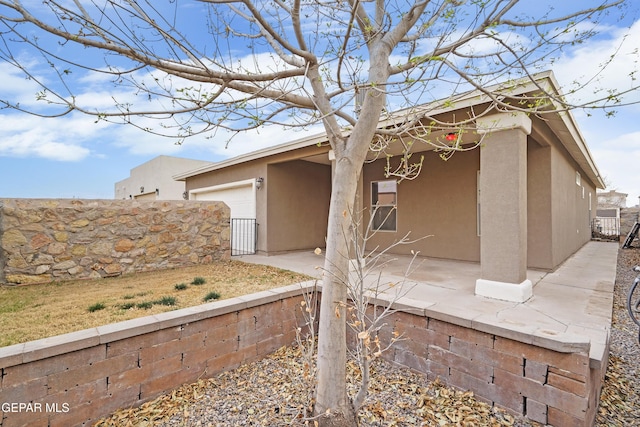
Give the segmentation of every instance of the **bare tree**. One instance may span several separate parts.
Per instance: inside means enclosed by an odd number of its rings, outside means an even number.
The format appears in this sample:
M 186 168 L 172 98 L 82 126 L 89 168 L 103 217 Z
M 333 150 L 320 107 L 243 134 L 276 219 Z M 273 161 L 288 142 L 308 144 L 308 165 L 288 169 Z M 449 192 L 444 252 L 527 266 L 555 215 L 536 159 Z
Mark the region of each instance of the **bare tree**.
M 536 112 L 578 107 L 595 108 L 622 105 L 624 93 L 596 92 L 589 102 L 578 106 L 540 87 L 539 94 L 514 103 L 500 95 L 516 78 L 536 82 L 533 74 L 561 54 L 564 47 L 583 42 L 596 33 L 597 24 L 604 15 L 625 17 L 625 0 L 602 0 L 566 2 L 554 9 L 536 5 L 535 17 L 518 0 L 203 0 L 199 1 L 155 0 L 51 0 L 41 1 L 0 0 L 0 59 L 22 70 L 28 78 L 42 87 L 36 97 L 46 103 L 46 110 L 4 99 L 2 105 L 36 114 L 58 116 L 78 110 L 104 120 L 123 121 L 149 132 L 181 139 L 222 129 L 238 131 L 274 124 L 295 128 L 321 123 L 336 157 L 327 234 L 326 263 L 320 314 L 316 411 L 325 425 L 354 425 L 356 417 L 346 391 L 346 316 L 345 312 L 348 248 L 344 235 L 349 234 L 358 178 L 369 149 L 384 153 L 391 141 L 406 148 L 396 163 L 389 165 L 388 172 L 402 180 L 419 173 L 421 162 L 410 160 L 410 146 L 421 143 L 434 144 L 444 154 L 464 149 L 459 140 L 439 141 L 432 131 L 439 129 L 456 129 L 459 136 L 473 126 L 476 118 L 496 110 Z M 114 85 L 113 106 L 95 110 L 77 94 L 76 78 L 87 74 L 110 76 Z M 444 123 L 429 114 L 454 102 L 460 94 L 473 88 L 490 100 L 488 109 Z M 380 120 L 399 110 L 391 126 L 379 126 Z M 636 90 L 635 70 L 631 70 L 629 91 Z M 581 82 L 564 90 L 568 96 L 579 89 Z M 88 52 L 102 53 L 99 63 Z M 197 13 L 185 14 L 188 7 L 197 7 Z M 357 115 L 350 107 L 357 103 Z M 428 102 L 428 108 L 415 107 Z M 587 76 L 588 83 L 597 76 Z M 157 119 L 155 126 L 147 119 Z

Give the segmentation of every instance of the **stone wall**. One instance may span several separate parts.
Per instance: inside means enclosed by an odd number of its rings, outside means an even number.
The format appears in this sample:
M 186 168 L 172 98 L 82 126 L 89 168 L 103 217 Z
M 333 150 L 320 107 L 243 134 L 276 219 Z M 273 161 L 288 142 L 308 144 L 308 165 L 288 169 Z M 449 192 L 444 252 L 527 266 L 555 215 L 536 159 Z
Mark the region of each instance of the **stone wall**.
M 632 208 L 622 208 L 620 214 L 620 238 L 623 242 L 632 228 L 635 222 L 640 222 L 640 208 L 636 207 Z M 636 246 L 638 242 L 634 242 L 634 246 Z
M 230 210 L 225 204 L 218 202 L 192 201 L 153 201 L 54 199 L 0 199 L 0 283 L 17 284 L 29 284 L 62 280 L 109 277 L 128 273 L 200 264 L 228 258 L 230 254 Z

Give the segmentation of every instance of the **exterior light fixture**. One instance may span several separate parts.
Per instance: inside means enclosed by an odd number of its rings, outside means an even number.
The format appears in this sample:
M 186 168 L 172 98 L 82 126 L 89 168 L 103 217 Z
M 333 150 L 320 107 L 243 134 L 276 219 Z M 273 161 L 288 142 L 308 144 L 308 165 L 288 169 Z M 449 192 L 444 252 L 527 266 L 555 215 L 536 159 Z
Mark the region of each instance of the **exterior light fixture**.
M 140 188 L 140 193 L 144 193 L 144 188 L 142 185 Z
M 446 134 L 445 139 L 448 141 L 456 141 L 458 138 L 458 134 L 456 133 L 451 132 L 451 133 Z
M 260 177 L 256 179 L 256 187 L 257 189 L 261 189 L 264 182 L 264 178 L 262 177 Z
M 182 194 L 183 199 L 185 200 L 189 200 L 189 195 L 188 191 L 184 191 Z
M 159 196 L 159 190 L 157 187 L 155 190 L 156 196 Z

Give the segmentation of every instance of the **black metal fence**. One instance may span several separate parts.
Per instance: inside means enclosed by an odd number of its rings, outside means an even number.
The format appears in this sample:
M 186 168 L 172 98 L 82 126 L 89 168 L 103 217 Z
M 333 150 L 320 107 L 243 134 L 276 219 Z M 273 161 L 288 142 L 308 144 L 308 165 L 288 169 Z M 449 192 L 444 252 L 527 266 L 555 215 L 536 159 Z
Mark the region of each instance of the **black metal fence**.
M 597 217 L 592 220 L 592 237 L 594 238 L 612 240 L 618 240 L 620 235 L 620 222 L 619 218 L 611 217 Z
M 231 256 L 255 254 L 257 246 L 258 226 L 256 219 L 246 218 L 231 218 Z

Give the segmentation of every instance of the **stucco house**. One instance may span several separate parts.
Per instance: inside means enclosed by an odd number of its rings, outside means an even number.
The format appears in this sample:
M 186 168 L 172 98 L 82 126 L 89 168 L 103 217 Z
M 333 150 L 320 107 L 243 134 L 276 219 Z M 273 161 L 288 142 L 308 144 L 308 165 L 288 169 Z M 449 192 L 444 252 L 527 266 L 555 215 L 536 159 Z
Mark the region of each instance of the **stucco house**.
M 476 294 L 515 301 L 525 301 L 531 295 L 532 287 L 526 276 L 526 269 L 553 270 L 590 240 L 590 223 L 596 212 L 596 189 L 605 186 L 584 139 L 570 112 L 534 114 L 493 112 L 475 120 L 475 132 L 465 132 L 462 143 L 471 144 L 483 135 L 482 146 L 469 151 L 456 153 L 446 162 L 427 145 L 414 147 L 414 151 L 423 151 L 424 163 L 420 175 L 414 180 L 398 182 L 385 176 L 386 161 L 382 159 L 365 164 L 359 181 L 359 194 L 366 222 L 375 205 L 397 207 L 394 214 L 373 220 L 380 230 L 370 244 L 385 246 L 411 232 L 411 237 L 431 236 L 399 249 L 405 253 L 415 249 L 423 256 L 480 263 L 482 272 L 476 286 Z M 176 174 L 173 179 L 183 182 L 191 200 L 222 200 L 231 207 L 231 218 L 247 218 L 256 220 L 255 250 L 269 255 L 324 246 L 331 187 L 333 157 L 324 135 L 315 135 Z M 469 117 L 469 110 L 481 111 L 490 104 L 480 92 L 470 92 L 446 107 L 437 108 L 433 115 L 445 121 L 452 116 Z M 505 97 L 512 98 L 514 105 L 527 94 L 539 93 L 539 86 L 551 93 L 559 93 L 559 86 L 551 72 L 537 75 L 536 84 L 526 83 L 505 89 Z M 442 135 L 457 131 L 442 129 Z
M 183 182 L 176 181 L 172 179 L 172 175 L 204 166 L 211 162 L 163 155 L 154 158 L 130 170 L 130 176 L 114 184 L 114 199 L 121 199 L 150 200 L 182 200 L 185 196 L 185 186 Z

